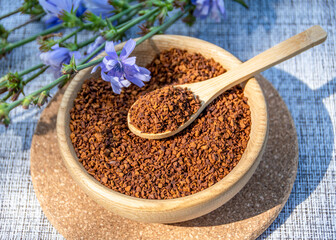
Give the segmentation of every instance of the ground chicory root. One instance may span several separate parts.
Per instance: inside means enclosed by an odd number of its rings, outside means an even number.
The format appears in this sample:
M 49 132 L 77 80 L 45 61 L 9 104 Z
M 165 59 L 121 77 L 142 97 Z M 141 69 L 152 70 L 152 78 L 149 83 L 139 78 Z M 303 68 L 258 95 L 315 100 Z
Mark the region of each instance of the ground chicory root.
M 132 106 L 129 112 L 130 119 L 130 123 L 142 132 L 149 133 L 162 133 L 168 131 L 174 131 L 190 119 L 190 116 L 197 112 L 201 105 L 199 98 L 194 96 L 193 92 L 185 88 L 169 86 L 167 86 L 141 96 L 137 102 Z
M 90 175 L 107 187 L 127 195 L 147 199 L 168 199 L 181 197 L 196 193 L 211 186 L 222 179 L 238 164 L 247 145 L 251 128 L 251 112 L 241 87 L 237 86 L 225 92 L 210 104 L 191 125 L 175 136 L 160 140 L 151 140 L 140 138 L 129 131 L 127 124 L 127 115 L 130 108 L 139 97 L 147 93 L 168 85 L 189 83 L 206 80 L 224 73 L 223 67 L 212 59 L 205 59 L 201 54 L 193 54 L 177 49 L 171 49 L 158 55 L 147 68 L 152 72 L 152 79 L 142 88 L 132 85 L 124 90 L 120 95 L 114 94 L 109 83 L 99 78 L 86 79 L 74 102 L 74 106 L 70 113 L 70 137 L 79 160 Z

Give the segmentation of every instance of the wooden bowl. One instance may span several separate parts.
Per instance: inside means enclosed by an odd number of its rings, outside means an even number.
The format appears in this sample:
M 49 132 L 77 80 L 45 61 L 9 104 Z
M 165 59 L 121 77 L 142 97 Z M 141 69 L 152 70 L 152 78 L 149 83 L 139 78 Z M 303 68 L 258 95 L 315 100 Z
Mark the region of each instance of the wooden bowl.
M 93 200 L 103 207 L 119 215 L 136 221 L 156 223 L 171 223 L 184 221 L 199 217 L 212 211 L 224 204 L 242 189 L 254 173 L 260 161 L 267 139 L 268 125 L 266 104 L 262 90 L 257 82 L 254 78 L 249 80 L 244 87 L 244 94 L 248 97 L 248 101 L 251 111 L 251 119 L 252 123 L 250 137 L 247 147 L 241 159 L 235 168 L 226 176 L 220 181 L 208 188 L 195 194 L 180 198 L 164 200 L 154 200 L 142 199 L 125 195 L 110 189 L 104 186 L 91 176 L 87 172 L 78 160 L 70 138 L 70 131 L 69 124 L 70 116 L 69 112 L 73 106 L 73 102 L 82 85 L 83 81 L 89 77 L 92 68 L 88 68 L 78 73 L 68 86 L 61 103 L 57 118 L 57 134 L 60 150 L 65 164 L 70 174 L 84 192 L 90 196 Z M 137 63 L 141 66 L 145 66 L 152 61 L 156 54 L 163 50 L 167 50 L 175 47 L 185 49 L 191 52 L 200 53 L 207 58 L 212 58 L 228 70 L 240 64 L 239 60 L 223 49 L 217 46 L 202 40 L 185 36 L 165 35 L 157 35 L 135 48 L 133 55 L 137 57 Z M 123 43 L 115 47 L 119 51 L 125 43 Z M 99 57 L 104 56 L 102 53 Z

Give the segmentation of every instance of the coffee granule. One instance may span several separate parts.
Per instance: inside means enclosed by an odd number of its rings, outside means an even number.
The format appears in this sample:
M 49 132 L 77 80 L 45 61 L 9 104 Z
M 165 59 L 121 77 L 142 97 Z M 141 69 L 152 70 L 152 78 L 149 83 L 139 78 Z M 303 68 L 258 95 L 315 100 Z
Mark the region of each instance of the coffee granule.
M 151 81 L 142 88 L 132 85 L 124 90 L 120 95 L 114 94 L 109 83 L 99 78 L 86 79 L 74 102 L 74 106 L 70 113 L 70 137 L 79 160 L 90 175 L 107 187 L 124 194 L 145 199 L 168 199 L 181 197 L 196 193 L 211 186 L 225 177 L 238 163 L 248 143 L 251 126 L 251 113 L 241 87 L 237 86 L 225 92 L 210 104 L 191 125 L 178 134 L 169 138 L 160 140 L 151 140 L 140 138 L 129 131 L 127 124 L 127 116 L 129 108 L 142 95 L 167 85 L 189 83 L 210 79 L 225 72 L 221 65 L 212 59 L 207 59 L 199 54 L 193 54 L 177 49 L 171 49 L 158 55 L 147 68 L 151 71 Z
M 201 105 L 198 96 L 194 96 L 193 92 L 186 88 L 167 86 L 168 87 L 161 88 L 140 97 L 138 101 L 132 106 L 129 112 L 130 118 L 130 123 L 143 132 L 148 133 L 162 133 L 168 131 L 173 131 L 190 119 L 190 116 L 197 112 Z

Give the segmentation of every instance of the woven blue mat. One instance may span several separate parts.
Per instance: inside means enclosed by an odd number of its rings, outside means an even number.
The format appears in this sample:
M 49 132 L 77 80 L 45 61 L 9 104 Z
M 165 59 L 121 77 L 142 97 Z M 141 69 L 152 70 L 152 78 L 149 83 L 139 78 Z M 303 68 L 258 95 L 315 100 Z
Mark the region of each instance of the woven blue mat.
M 251 9 L 247 10 L 231 0 L 225 0 L 227 11 L 227 18 L 218 24 L 209 20 L 197 22 L 193 27 L 189 28 L 179 21 L 167 33 L 174 34 L 187 35 L 203 39 L 225 48 L 242 60 L 246 60 L 281 41 L 317 23 L 327 30 L 329 36 L 325 43 L 263 73 L 279 92 L 288 106 L 294 120 L 299 142 L 299 161 L 297 178 L 292 192 L 286 205 L 274 223 L 261 235 L 259 239 L 336 239 L 336 155 L 335 151 L 336 115 L 336 1 L 299 0 L 293 1 L 267 0 L 247 1 Z M 18 109 L 13 112 L 13 122 L 7 130 L 0 125 L 0 239 L 63 239 L 45 217 L 35 196 L 30 175 L 29 151 L 34 130 L 42 110 L 34 109 L 25 111 Z M 8 56 L 0 60 L 0 76 L 4 75 L 8 70 L 21 71 L 39 62 L 38 51 L 35 42 L 16 49 Z M 10 36 L 10 41 L 15 41 L 39 32 L 44 26 L 40 23 L 32 23 L 25 30 L 21 29 Z M 1 21 L 7 30 L 27 20 L 27 16 L 17 15 Z M 28 85 L 27 93 L 53 80 L 52 76 L 43 75 Z M 20 1 L 0 0 L 0 15 L 20 6 Z

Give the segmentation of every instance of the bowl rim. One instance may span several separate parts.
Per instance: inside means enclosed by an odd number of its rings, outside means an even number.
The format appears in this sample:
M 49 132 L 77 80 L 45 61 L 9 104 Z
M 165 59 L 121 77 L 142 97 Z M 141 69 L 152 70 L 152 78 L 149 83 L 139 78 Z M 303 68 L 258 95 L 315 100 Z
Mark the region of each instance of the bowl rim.
M 133 209 L 135 208 L 144 212 L 168 211 L 172 211 L 183 208 L 190 208 L 206 201 L 209 201 L 219 197 L 224 192 L 229 192 L 245 175 L 255 165 L 263 151 L 265 141 L 267 137 L 268 123 L 267 107 L 263 92 L 255 77 L 247 81 L 256 88 L 261 90 L 256 92 L 256 97 L 263 101 L 261 108 L 263 117 L 257 132 L 259 137 L 257 148 L 250 153 L 249 158 L 245 160 L 243 165 L 242 161 L 246 156 L 246 148 L 239 162 L 224 178 L 213 185 L 199 192 L 183 197 L 159 200 L 160 199 L 144 199 L 126 195 L 111 189 L 103 185 L 88 173 L 78 159 L 75 152 L 69 136 L 68 137 L 66 128 L 70 128 L 65 124 L 67 121 L 67 107 L 72 95 L 77 95 L 78 91 L 81 87 L 85 76 L 91 72 L 92 66 L 79 72 L 70 83 L 67 88 L 62 99 L 57 116 L 57 122 L 56 126 L 58 143 L 61 154 L 68 171 L 72 177 L 86 192 L 90 192 L 95 194 L 99 197 L 113 204 L 118 207 Z M 178 35 L 157 35 L 146 41 L 161 41 L 169 38 L 173 39 L 178 39 L 182 41 L 196 41 L 207 46 L 212 51 L 219 52 L 225 56 L 227 61 L 232 67 L 224 66 L 227 70 L 242 63 L 235 56 L 223 49 L 213 44 L 206 41 L 191 37 Z M 125 42 L 116 46 L 117 50 L 122 48 Z M 105 56 L 105 53 L 100 53 L 95 59 Z M 250 138 L 247 145 L 252 144 Z

